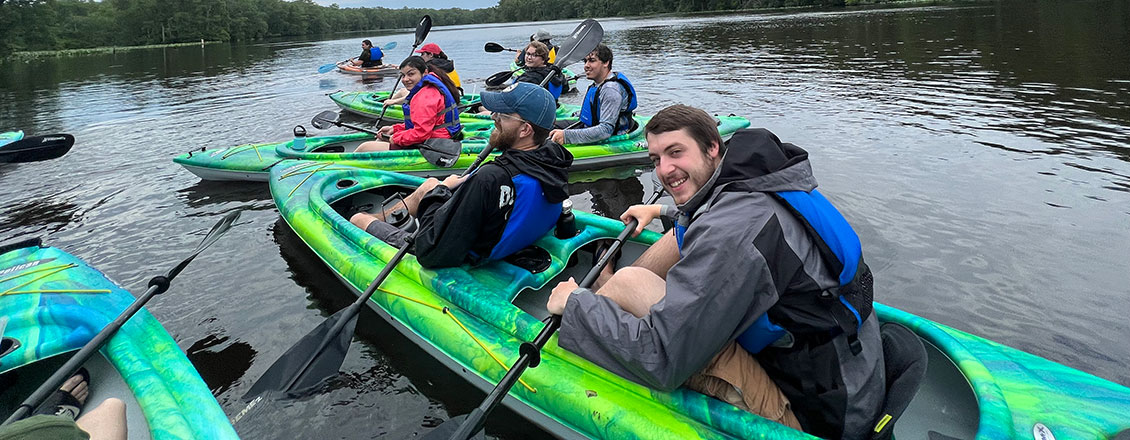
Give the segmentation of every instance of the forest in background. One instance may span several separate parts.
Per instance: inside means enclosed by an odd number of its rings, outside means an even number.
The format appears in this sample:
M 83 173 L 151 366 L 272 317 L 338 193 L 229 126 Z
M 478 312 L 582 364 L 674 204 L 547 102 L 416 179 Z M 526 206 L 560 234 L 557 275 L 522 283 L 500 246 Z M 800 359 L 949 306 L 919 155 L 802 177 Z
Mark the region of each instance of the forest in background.
M 319 35 L 341 32 L 412 28 L 423 14 L 431 14 L 435 25 L 450 25 L 523 21 L 539 21 L 586 17 L 606 17 L 800 6 L 832 7 L 881 2 L 887 0 L 501 0 L 498 6 L 474 10 L 455 8 L 437 10 L 412 8 L 341 8 L 336 5 L 322 6 L 307 0 L 0 0 L 0 57 L 21 51 L 45 51 L 113 46 L 127 46 L 212 41 L 247 41 L 271 37 Z

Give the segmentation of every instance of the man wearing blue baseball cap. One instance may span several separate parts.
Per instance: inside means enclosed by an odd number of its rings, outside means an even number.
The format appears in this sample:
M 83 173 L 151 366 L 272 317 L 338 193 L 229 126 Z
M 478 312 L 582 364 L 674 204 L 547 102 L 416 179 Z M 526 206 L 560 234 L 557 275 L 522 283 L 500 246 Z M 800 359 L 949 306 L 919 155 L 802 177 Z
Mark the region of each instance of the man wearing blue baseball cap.
M 567 177 L 573 158 L 570 152 L 547 137 L 555 121 L 556 106 L 552 95 L 542 87 L 527 83 L 517 83 L 500 92 L 481 93 L 482 106 L 491 111 L 495 126 L 489 140 L 490 145 L 503 153 L 464 178 L 452 175 L 441 181 L 431 177 L 404 200 L 404 207 L 419 220 L 422 229 L 413 244 L 416 257 L 421 266 L 431 268 L 459 266 L 464 263 L 476 264 L 504 258 L 526 247 L 553 228 L 561 213 L 562 203 L 568 196 Z M 402 246 L 409 234 L 383 221 L 390 210 L 377 214 L 359 213 L 352 216 L 351 222 L 391 245 Z

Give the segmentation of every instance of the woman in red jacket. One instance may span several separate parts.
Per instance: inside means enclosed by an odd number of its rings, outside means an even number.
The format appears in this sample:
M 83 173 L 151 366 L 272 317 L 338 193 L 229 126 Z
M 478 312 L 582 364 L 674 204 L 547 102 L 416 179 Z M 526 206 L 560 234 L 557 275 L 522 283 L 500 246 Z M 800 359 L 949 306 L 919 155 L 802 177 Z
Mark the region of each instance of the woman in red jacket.
M 411 56 L 401 63 L 402 83 L 409 93 L 403 105 L 407 117 L 404 123 L 382 127 L 379 131 L 378 139 L 383 138 L 389 141 L 379 140 L 366 142 L 357 147 L 357 152 L 409 149 L 417 149 L 418 145 L 431 138 L 460 138 L 462 127 L 459 123 L 459 111 L 458 106 L 461 94 L 443 71 L 429 71 L 426 63 L 421 57 Z

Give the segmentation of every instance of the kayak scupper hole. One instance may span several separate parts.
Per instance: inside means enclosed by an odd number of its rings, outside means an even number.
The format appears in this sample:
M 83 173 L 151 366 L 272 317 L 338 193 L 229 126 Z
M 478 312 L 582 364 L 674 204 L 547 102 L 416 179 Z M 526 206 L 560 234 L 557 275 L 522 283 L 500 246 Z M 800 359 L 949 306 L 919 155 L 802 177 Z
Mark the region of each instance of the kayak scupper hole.
M 342 179 L 338 181 L 336 185 L 338 189 L 343 189 L 351 187 L 356 184 L 356 181 L 355 181 L 351 179 Z
M 0 340 L 0 357 L 5 356 L 15 351 L 20 345 L 19 341 L 13 338 L 5 337 Z

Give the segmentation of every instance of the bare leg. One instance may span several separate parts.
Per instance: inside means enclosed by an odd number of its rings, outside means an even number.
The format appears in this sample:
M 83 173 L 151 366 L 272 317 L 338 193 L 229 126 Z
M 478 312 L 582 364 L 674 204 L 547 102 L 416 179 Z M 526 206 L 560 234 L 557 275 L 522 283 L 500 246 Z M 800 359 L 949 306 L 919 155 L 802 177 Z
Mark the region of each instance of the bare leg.
M 364 152 L 387 151 L 391 148 L 389 142 L 383 141 L 375 140 L 373 141 L 368 141 L 361 144 L 356 148 L 355 152 Z
M 669 231 L 647 249 L 631 266 L 646 268 L 665 280 L 667 272 L 679 259 L 677 241 L 674 237 L 673 231 Z M 599 274 L 593 285 L 593 289 L 600 289 L 613 274 L 612 264 L 608 264 Z
M 114 398 L 109 398 L 93 409 L 84 414 L 76 420 L 76 424 L 84 431 L 90 434 L 91 440 L 125 440 L 127 436 L 127 430 L 125 404 L 121 400 Z
M 411 216 L 416 216 L 418 207 L 422 198 L 436 186 L 441 183 L 438 179 L 430 178 L 426 180 L 408 196 L 404 198 L 403 205 L 399 203 L 386 209 L 385 211 L 375 214 L 363 213 L 363 212 L 355 214 L 350 218 L 350 222 L 362 229 L 366 229 L 373 220 L 379 220 L 384 221 L 390 213 L 399 209 L 406 208 Z
M 385 101 L 384 100 L 384 105 L 398 105 L 402 104 L 409 91 L 406 89 L 401 88 L 391 97 Z
M 665 295 L 665 281 L 657 275 L 649 270 L 638 267 L 624 267 L 608 278 L 607 282 L 596 291 L 597 294 L 608 297 L 618 304 L 621 308 L 639 318 L 648 315 L 652 306 L 662 299 Z
M 677 241 L 674 235 L 674 229 L 666 233 L 657 241 L 653 244 L 632 264 L 632 266 L 646 268 L 665 280 L 668 271 L 680 258 Z

